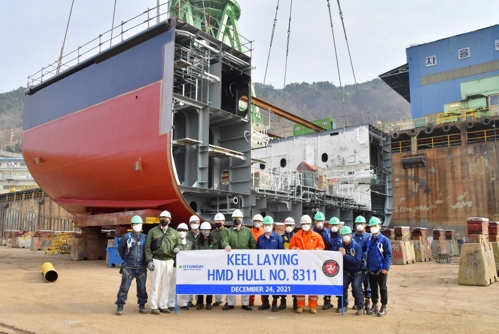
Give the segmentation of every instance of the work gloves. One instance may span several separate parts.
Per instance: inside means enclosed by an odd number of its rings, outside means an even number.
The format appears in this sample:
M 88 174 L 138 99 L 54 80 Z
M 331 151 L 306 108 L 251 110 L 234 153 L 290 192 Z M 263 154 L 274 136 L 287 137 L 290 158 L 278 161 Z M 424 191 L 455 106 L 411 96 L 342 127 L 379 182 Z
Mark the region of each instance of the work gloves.
M 153 262 L 149 262 L 147 265 L 147 267 L 150 271 L 154 271 L 155 267 Z

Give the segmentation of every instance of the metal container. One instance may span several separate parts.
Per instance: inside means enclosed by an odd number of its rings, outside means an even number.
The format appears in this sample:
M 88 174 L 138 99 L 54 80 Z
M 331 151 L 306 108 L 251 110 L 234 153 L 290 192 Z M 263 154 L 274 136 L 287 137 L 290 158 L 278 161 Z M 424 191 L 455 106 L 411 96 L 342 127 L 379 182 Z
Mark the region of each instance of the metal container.
M 467 224 L 468 234 L 479 234 L 488 235 L 488 228 L 489 220 L 488 218 L 478 217 L 469 217 L 467 220 Z

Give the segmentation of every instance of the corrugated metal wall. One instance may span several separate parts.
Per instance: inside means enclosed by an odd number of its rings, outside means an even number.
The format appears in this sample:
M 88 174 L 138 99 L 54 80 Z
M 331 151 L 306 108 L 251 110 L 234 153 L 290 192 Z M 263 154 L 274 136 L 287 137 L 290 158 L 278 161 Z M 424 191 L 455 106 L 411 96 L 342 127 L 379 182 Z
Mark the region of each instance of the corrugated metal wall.
M 394 209 L 392 221 L 392 227 L 398 225 L 416 227 L 455 229 L 460 236 L 466 236 L 466 222 L 468 217 L 486 217 L 494 221 L 499 220 L 499 142 L 494 142 L 469 145 L 466 149 L 459 146 L 418 151 L 417 154 L 426 154 L 426 167 L 404 169 L 401 162 L 402 157 L 410 155 L 408 152 L 392 153 L 393 186 L 394 190 Z
M 428 114 L 443 112 L 443 104 L 461 101 L 460 86 L 461 82 L 487 77 L 499 74 L 499 47 L 496 47 L 496 41 L 499 41 L 499 25 L 490 27 L 460 35 L 451 37 L 433 42 L 410 47 L 406 49 L 407 60 L 409 65 L 412 118 L 419 118 Z M 459 59 L 458 50 L 469 47 L 469 58 Z M 429 62 L 434 62 L 434 66 L 427 66 L 429 57 L 436 57 Z

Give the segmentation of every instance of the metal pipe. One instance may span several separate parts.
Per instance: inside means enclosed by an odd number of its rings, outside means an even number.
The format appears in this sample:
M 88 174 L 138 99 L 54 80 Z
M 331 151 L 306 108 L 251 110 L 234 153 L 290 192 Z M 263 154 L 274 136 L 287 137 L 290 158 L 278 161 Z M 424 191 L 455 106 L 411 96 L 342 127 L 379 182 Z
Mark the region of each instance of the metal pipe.
M 57 272 L 56 272 L 54 267 L 53 267 L 52 263 L 48 262 L 45 262 L 41 267 L 43 276 L 46 282 L 54 282 L 57 280 L 58 276 Z

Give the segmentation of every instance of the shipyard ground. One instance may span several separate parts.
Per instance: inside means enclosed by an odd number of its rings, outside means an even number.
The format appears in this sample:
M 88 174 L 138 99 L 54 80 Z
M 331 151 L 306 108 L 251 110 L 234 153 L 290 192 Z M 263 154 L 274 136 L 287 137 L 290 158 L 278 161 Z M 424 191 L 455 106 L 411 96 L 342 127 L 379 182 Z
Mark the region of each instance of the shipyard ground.
M 0 271 L 2 275 L 0 282 L 0 333 L 157 333 L 161 332 L 178 333 L 325 333 L 329 331 L 351 333 L 492 333 L 498 331 L 499 282 L 486 287 L 459 286 L 457 282 L 458 264 L 457 258 L 447 264 L 439 264 L 434 262 L 392 267 L 388 281 L 389 295 L 388 315 L 382 318 L 365 315 L 356 317 L 351 309 L 343 316 L 332 310 L 323 311 L 319 308 L 318 314 L 295 314 L 291 308 L 275 313 L 268 311 L 244 311 L 239 307 L 230 311 L 222 311 L 219 306 L 210 311 L 193 309 L 175 314 L 139 314 L 136 303 L 134 286 L 132 286 L 124 314 L 120 317 L 114 315 L 116 294 L 120 283 L 118 268 L 109 268 L 104 261 L 71 261 L 68 255 L 46 255 L 40 251 L 36 252 L 25 249 L 8 248 L 4 246 L 0 248 Z M 52 262 L 59 276 L 55 283 L 45 283 L 41 273 L 41 264 L 47 261 Z

